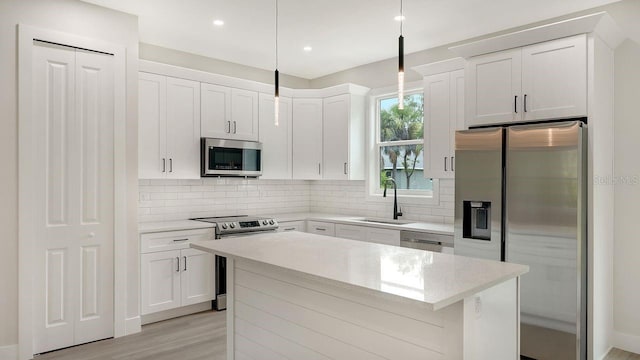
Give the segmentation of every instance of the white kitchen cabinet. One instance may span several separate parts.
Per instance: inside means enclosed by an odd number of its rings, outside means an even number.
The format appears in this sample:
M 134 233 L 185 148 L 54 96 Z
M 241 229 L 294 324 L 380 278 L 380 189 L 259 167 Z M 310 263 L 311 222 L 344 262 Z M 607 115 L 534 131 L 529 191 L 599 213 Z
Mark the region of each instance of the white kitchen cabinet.
M 424 149 L 424 177 L 429 178 L 437 178 L 441 179 L 454 178 L 455 162 L 455 131 L 464 129 L 464 69 L 424 77 L 424 124 L 425 128 Z
M 335 224 L 335 236 L 339 238 L 351 239 L 352 240 L 366 241 L 367 235 L 367 228 L 363 226 L 350 225 L 342 224 Z
M 188 179 L 195 179 L 200 178 L 199 150 L 200 146 L 200 92 L 199 83 L 187 80 L 140 72 L 139 80 L 139 177 L 145 179 L 165 178 Z
M 302 221 L 295 221 L 279 222 L 278 224 L 279 226 L 277 230 L 279 232 L 285 232 L 294 231 L 305 232 L 306 228 L 305 223 L 305 221 L 300 220 Z
M 259 96 L 259 138 L 263 147 L 261 155 L 263 168 L 261 179 L 292 179 L 292 99 L 281 96 L 279 100 L 279 125 L 275 127 L 274 120 L 274 96 L 271 94 L 265 94 L 261 93 Z
M 202 100 L 201 107 L 202 118 L 201 125 L 201 133 L 202 137 L 230 139 L 254 141 L 258 141 L 258 93 L 254 91 L 233 88 L 206 83 L 201 83 Z
M 292 171 L 293 179 L 312 180 L 317 180 L 322 179 L 323 136 L 323 99 L 293 98 L 293 105 L 292 131 L 293 137 L 292 141 L 293 155 Z
M 363 96 L 348 94 L 343 94 L 323 99 L 323 179 L 332 180 L 364 180 L 364 113 L 365 109 Z
M 141 268 L 141 314 L 145 315 L 175 308 L 208 301 L 215 299 L 215 279 L 214 256 L 208 253 L 189 248 L 189 242 L 197 240 L 213 239 L 214 234 L 212 229 L 176 231 L 142 234 L 140 238 L 141 244 L 140 264 Z
M 339 238 L 343 238 L 355 240 L 371 242 L 390 245 L 400 246 L 400 231 L 396 230 L 384 229 L 374 227 L 342 224 L 335 224 L 335 236 Z
M 335 225 L 334 223 L 314 221 L 307 221 L 306 228 L 308 233 L 330 236 L 335 236 L 336 232 L 335 231 Z
M 587 67 L 586 35 L 585 34 L 474 57 L 470 59 L 467 68 L 467 126 L 474 126 L 587 116 Z
M 400 231 L 396 230 L 384 229 L 372 227 L 367 227 L 367 232 L 366 241 L 371 242 L 396 246 L 400 246 Z

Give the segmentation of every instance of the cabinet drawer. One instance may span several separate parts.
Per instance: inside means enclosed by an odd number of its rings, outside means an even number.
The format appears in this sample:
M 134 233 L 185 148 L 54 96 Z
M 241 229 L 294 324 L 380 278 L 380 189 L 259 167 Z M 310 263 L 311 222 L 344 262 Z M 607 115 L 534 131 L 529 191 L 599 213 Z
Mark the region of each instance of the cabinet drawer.
M 279 225 L 278 232 L 283 232 L 294 231 L 305 232 L 305 221 L 290 221 L 286 222 L 279 222 Z
M 367 235 L 367 228 L 362 226 L 358 226 L 341 224 L 335 224 L 335 231 L 336 237 L 340 238 L 349 239 L 353 240 L 366 241 Z
M 310 233 L 329 236 L 335 236 L 335 224 L 331 223 L 314 221 L 307 221 L 307 232 Z
M 188 248 L 189 242 L 203 240 L 211 240 L 215 238 L 214 228 L 202 229 L 162 232 L 154 233 L 141 234 L 140 239 L 140 253 L 148 253 L 160 251 L 185 249 L 183 248 Z

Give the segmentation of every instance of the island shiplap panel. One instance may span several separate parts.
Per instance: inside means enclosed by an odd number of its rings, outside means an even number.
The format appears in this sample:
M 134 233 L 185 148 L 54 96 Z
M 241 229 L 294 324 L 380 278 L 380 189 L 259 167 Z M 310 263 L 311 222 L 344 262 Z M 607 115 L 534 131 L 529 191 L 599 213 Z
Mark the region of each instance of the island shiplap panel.
M 305 308 L 334 317 L 373 331 L 387 333 L 394 337 L 402 339 L 415 345 L 442 352 L 443 336 L 443 319 L 437 316 L 432 319 L 435 324 L 428 323 L 391 313 L 386 310 L 355 302 L 338 297 L 328 289 L 326 293 L 307 289 L 238 268 L 236 272 L 236 284 L 250 289 L 254 289 L 265 295 L 278 299 L 304 305 Z
M 449 309 L 435 312 L 417 307 L 416 318 L 408 314 L 399 314 L 395 311 L 404 307 L 402 302 L 351 291 L 352 295 L 342 297 L 351 290 L 337 288 L 294 273 L 263 265 L 248 261 L 234 260 L 233 312 L 235 348 L 238 353 L 254 358 L 244 346 L 257 346 L 266 347 L 277 355 L 292 359 L 396 359 L 401 360 L 457 359 L 461 353 L 462 343 L 451 339 L 462 339 L 462 318 Z M 458 312 L 462 306 L 452 305 Z

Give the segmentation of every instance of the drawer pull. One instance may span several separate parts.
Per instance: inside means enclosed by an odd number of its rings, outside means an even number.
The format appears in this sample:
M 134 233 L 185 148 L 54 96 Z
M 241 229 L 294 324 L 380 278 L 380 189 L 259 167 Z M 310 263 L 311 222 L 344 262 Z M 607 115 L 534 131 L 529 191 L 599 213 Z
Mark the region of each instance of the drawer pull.
M 177 265 L 176 272 L 180 272 L 180 258 L 178 257 L 176 257 Z
M 285 231 L 293 231 L 297 229 L 293 227 L 292 228 L 288 228 L 282 229 Z
M 321 231 L 326 231 L 326 228 L 322 228 L 316 227 L 316 230 Z
M 181 242 L 190 240 L 187 238 L 183 238 L 185 239 L 174 239 L 173 242 Z

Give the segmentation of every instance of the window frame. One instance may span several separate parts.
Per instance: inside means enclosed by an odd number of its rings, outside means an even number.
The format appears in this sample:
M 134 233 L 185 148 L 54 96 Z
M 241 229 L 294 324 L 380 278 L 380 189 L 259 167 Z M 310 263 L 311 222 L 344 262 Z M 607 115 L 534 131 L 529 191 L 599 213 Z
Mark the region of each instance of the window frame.
M 368 169 L 366 178 L 368 199 L 375 201 L 387 201 L 382 196 L 383 191 L 380 186 L 380 163 L 379 159 L 381 147 L 391 145 L 424 144 L 424 138 L 419 140 L 406 140 L 390 142 L 380 142 L 380 100 L 397 97 L 397 86 L 390 86 L 371 90 L 369 94 L 369 99 L 367 129 L 368 138 L 367 142 L 368 150 Z M 398 198 L 402 199 L 403 203 L 426 205 L 439 204 L 439 179 L 432 179 L 432 190 L 414 190 L 398 189 Z M 423 93 L 423 81 L 416 81 L 405 84 L 405 96 L 419 93 Z

